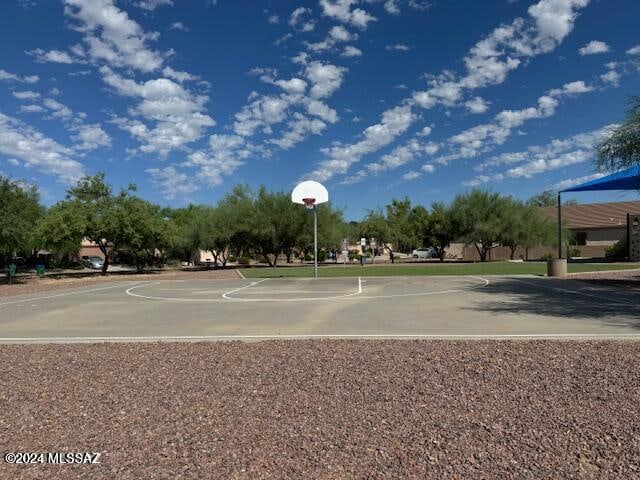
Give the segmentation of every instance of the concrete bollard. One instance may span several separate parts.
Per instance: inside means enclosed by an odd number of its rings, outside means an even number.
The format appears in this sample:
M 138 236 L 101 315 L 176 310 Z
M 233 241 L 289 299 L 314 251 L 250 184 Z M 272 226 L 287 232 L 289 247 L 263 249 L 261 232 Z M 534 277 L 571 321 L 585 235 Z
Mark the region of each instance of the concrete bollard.
M 567 274 L 567 259 L 552 259 L 547 261 L 547 273 L 549 277 L 565 277 Z

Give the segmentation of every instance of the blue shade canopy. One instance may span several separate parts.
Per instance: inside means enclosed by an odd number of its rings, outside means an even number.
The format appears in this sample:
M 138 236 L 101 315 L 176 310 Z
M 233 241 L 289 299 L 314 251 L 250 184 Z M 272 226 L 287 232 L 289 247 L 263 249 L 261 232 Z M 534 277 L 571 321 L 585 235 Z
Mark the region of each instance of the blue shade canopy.
M 594 191 L 617 190 L 640 190 L 640 165 L 639 165 L 607 176 L 584 183 L 562 191 L 563 192 Z

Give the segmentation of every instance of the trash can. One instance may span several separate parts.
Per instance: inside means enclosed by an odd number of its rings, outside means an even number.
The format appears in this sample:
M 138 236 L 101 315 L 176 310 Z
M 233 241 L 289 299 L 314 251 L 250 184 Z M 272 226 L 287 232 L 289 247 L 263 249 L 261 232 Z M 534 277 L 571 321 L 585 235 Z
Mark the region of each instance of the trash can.
M 45 265 L 41 263 L 37 263 L 39 264 L 36 264 L 36 273 L 38 277 L 44 277 L 45 273 Z
M 17 270 L 16 264 L 11 264 L 6 267 L 6 273 L 8 282 L 10 283 L 15 276 L 16 276 Z

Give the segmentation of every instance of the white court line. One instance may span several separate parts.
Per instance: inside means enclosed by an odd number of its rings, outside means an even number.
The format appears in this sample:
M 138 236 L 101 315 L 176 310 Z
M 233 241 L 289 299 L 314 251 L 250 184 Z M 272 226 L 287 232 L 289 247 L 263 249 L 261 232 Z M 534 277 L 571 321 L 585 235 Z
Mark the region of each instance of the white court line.
M 231 294 L 255 285 L 261 282 L 255 282 L 252 284 L 223 294 L 223 298 L 237 302 L 291 302 L 314 301 L 319 301 L 339 299 L 344 299 L 357 296 L 362 293 L 362 278 L 358 276 L 358 288 L 356 292 L 348 294 L 336 296 L 332 296 L 299 298 L 255 298 L 235 298 L 228 296 Z M 274 290 L 271 294 L 276 294 L 280 292 Z
M 544 285 L 524 281 L 520 279 L 515 279 L 518 281 L 532 286 L 536 286 L 565 293 L 574 294 L 590 297 L 602 300 L 606 300 L 607 303 L 614 303 L 626 305 L 637 305 L 636 303 L 629 301 L 619 300 L 615 300 L 609 297 L 582 292 L 578 290 L 573 290 L 556 286 Z
M 462 277 L 458 276 L 453 278 L 465 280 L 472 278 L 484 282 L 480 285 L 476 285 L 465 289 L 458 289 L 438 291 L 401 294 L 377 295 L 362 295 L 363 289 L 363 282 L 362 277 L 358 277 L 358 290 L 353 293 L 339 296 L 296 298 L 233 298 L 228 295 L 248 288 L 270 279 L 266 278 L 234 290 L 229 291 L 222 295 L 223 299 L 182 298 L 176 297 L 161 297 L 151 296 L 133 293 L 134 289 L 155 284 L 136 285 L 125 291 L 129 295 L 145 299 L 156 300 L 184 302 L 200 302 L 215 303 L 232 301 L 237 303 L 248 302 L 297 302 L 314 301 L 337 300 L 372 299 L 396 298 L 447 294 L 464 292 L 470 289 L 482 288 L 490 284 L 489 280 L 485 278 L 477 276 L 470 276 Z M 278 294 L 277 290 L 270 293 Z
M 25 303 L 42 300 L 60 297 L 98 291 L 127 286 L 120 284 L 106 287 L 97 288 L 93 289 L 87 289 L 79 291 L 68 292 L 59 294 L 37 297 L 33 298 L 29 298 L 1 303 L 0 302 L 0 306 L 8 305 L 13 304 Z M 150 284 L 140 284 L 136 287 L 147 285 Z
M 246 277 L 241 272 L 239 269 L 235 269 L 236 273 L 238 274 L 241 279 L 246 279 Z
M 230 298 L 226 296 L 237 292 L 251 287 L 264 282 L 268 280 L 268 278 L 265 278 L 265 279 L 253 282 L 248 285 L 246 285 L 242 287 L 228 291 L 222 294 L 222 298 L 229 299 L 231 299 Z
M 379 338 L 396 339 L 502 339 L 535 338 L 567 339 L 596 338 L 610 339 L 621 338 L 640 338 L 640 334 L 635 333 L 603 334 L 592 333 L 582 334 L 563 334 L 542 333 L 538 334 L 410 334 L 294 334 L 272 335 L 223 335 L 201 336 L 137 336 L 73 337 L 0 337 L 0 343 L 51 342 L 139 342 L 195 340 L 205 341 L 244 340 L 309 339 L 337 339 L 348 338 L 375 339 Z

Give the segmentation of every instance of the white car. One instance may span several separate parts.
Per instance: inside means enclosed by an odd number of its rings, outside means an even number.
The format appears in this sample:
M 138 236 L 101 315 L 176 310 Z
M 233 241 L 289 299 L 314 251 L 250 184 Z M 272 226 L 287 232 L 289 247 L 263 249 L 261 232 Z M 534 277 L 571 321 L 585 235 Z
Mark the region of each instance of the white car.
M 413 258 L 422 259 L 436 258 L 437 256 L 436 252 L 435 251 L 432 247 L 427 248 L 423 247 L 413 250 L 412 255 Z

